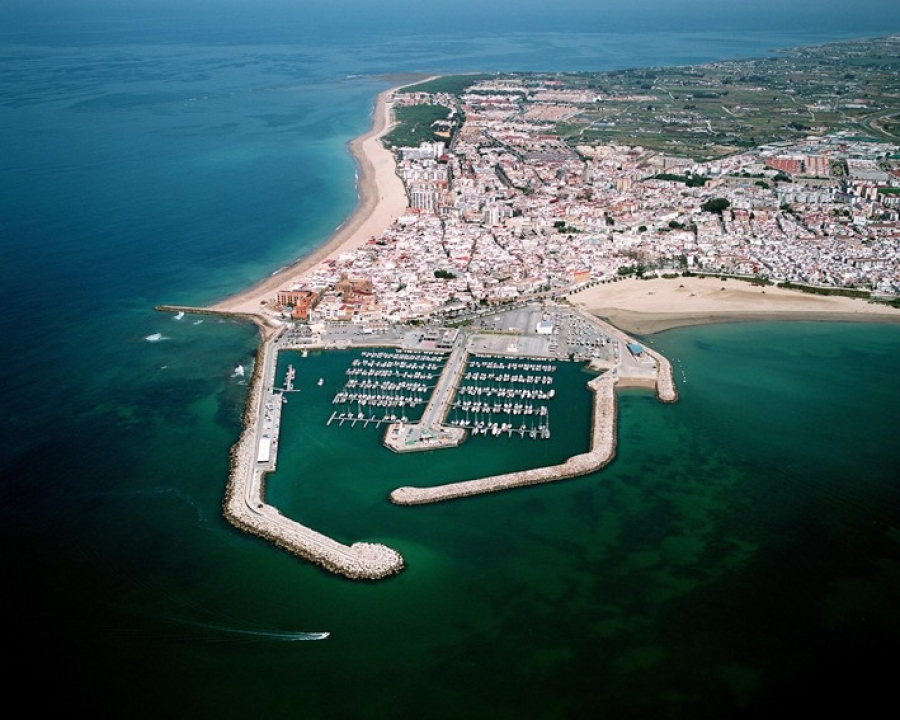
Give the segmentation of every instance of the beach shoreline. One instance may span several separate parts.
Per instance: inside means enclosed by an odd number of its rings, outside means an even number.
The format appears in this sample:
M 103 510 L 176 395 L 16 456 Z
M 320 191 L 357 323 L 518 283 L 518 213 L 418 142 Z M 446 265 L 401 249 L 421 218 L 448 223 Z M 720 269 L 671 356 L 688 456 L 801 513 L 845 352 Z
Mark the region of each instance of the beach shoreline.
M 640 335 L 650 335 L 674 328 L 719 323 L 774 321 L 817 321 L 883 323 L 900 323 L 900 311 L 890 306 L 842 296 L 822 296 L 771 286 L 758 286 L 739 280 L 723 280 L 718 277 L 680 277 L 648 280 L 630 279 L 594 286 L 568 295 L 571 303 L 627 332 Z
M 393 127 L 393 93 L 413 83 L 408 82 L 380 92 L 375 101 L 371 129 L 348 142 L 348 148 L 356 163 L 358 202 L 352 213 L 323 244 L 310 253 L 246 289 L 206 307 L 211 311 L 237 315 L 261 316 L 260 307 L 264 301 L 273 298 L 276 292 L 291 285 L 310 269 L 343 253 L 360 247 L 389 228 L 408 208 L 408 199 L 404 184 L 396 173 L 396 164 L 392 152 L 381 144 L 381 140 Z M 414 83 L 425 81 L 431 77 L 424 76 L 415 78 Z

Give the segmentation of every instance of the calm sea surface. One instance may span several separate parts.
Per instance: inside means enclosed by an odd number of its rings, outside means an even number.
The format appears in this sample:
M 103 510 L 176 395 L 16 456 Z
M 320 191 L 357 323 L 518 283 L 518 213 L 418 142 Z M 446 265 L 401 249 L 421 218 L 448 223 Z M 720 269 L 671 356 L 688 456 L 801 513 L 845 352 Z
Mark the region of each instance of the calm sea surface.
M 664 407 L 645 391 L 621 392 L 618 459 L 600 474 L 558 484 L 421 508 L 394 507 L 386 494 L 400 484 L 433 483 L 558 461 L 587 445 L 590 375 L 570 363 L 559 369 L 551 442 L 476 437 L 457 450 L 398 457 L 381 448 L 375 429 L 325 427 L 332 397 L 353 352 L 294 357 L 302 389 L 286 407 L 279 471 L 268 479 L 269 498 L 288 514 L 346 541 L 380 540 L 403 552 L 409 569 L 394 579 L 369 585 L 341 580 L 232 529 L 220 516 L 230 447 L 238 436 L 246 386 L 236 367 L 251 368 L 256 345 L 254 329 L 236 323 L 155 313 L 155 303 L 203 303 L 233 292 L 317 246 L 351 212 L 357 195 L 345 142 L 368 127 L 373 96 L 391 83 L 388 73 L 478 70 L 579 70 L 692 62 L 763 54 L 775 48 L 885 32 L 884 25 L 791 32 L 763 27 L 673 31 L 650 25 L 639 30 L 391 33 L 388 28 L 323 37 L 290 29 L 119 22 L 9 26 L 0 37 L 0 251 L 2 429 L 0 526 L 12 654 L 41 659 L 38 666 L 19 662 L 18 687 L 102 716 L 195 717 L 646 717 L 760 716 L 787 707 L 800 710 L 885 696 L 900 642 L 900 445 L 896 441 L 900 336 L 897 326 L 753 323 L 682 329 L 651 338 L 676 364 L 682 400 Z M 330 631 L 325 642 L 296 642 L 297 633 Z

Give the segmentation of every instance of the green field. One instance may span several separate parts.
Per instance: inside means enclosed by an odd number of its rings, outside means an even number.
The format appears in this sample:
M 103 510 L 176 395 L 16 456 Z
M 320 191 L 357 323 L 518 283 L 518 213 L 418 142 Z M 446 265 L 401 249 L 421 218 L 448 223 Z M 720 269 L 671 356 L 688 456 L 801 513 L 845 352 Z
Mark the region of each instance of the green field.
M 586 73 L 492 75 L 498 79 L 519 79 L 527 88 L 549 80 L 561 82 L 568 89 L 584 89 L 596 94 L 594 101 L 575 105 L 577 114 L 556 125 L 556 132 L 571 145 L 615 142 L 705 160 L 768 143 L 793 141 L 844 129 L 882 141 L 900 142 L 900 37 L 845 42 L 785 51 L 776 57 L 714 63 L 709 65 Z M 459 93 L 480 76 L 453 76 L 420 85 L 415 89 Z
M 424 104 L 423 105 L 405 106 L 398 107 L 394 110 L 396 126 L 384 139 L 385 146 L 391 147 L 415 147 L 424 142 L 429 142 L 439 139 L 446 139 L 435 135 L 433 124 L 438 121 L 445 120 L 450 116 L 450 109 L 444 105 Z

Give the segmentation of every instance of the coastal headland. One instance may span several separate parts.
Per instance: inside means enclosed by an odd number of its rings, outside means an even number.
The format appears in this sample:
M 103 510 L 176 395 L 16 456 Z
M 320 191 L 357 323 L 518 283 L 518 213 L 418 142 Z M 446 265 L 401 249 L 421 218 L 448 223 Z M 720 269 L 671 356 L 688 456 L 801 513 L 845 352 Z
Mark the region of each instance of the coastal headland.
M 401 572 L 405 562 L 396 550 L 372 542 L 344 545 L 286 517 L 264 501 L 265 475 L 275 470 L 281 397 L 274 378 L 278 349 L 405 345 L 398 328 L 425 326 L 436 336 L 457 332 L 442 379 L 418 424 L 394 423 L 385 432 L 385 444 L 397 453 L 457 446 L 465 440 L 466 431 L 444 423 L 468 357 L 480 353 L 586 361 L 598 375 L 587 384 L 593 395 L 589 451 L 552 466 L 427 487 L 400 487 L 389 494 L 394 505 L 416 505 L 549 482 L 595 472 L 613 460 L 616 447 L 616 387 L 652 387 L 663 404 L 678 400 L 670 362 L 626 333 L 643 336 L 684 325 L 770 319 L 900 322 L 900 312 L 889 305 L 848 297 L 810 295 L 763 282 L 743 282 L 726 274 L 700 277 L 622 265 L 626 260 L 651 256 L 642 243 L 654 236 L 682 264 L 725 236 L 728 242 L 705 259 L 709 264 L 725 258 L 737 268 L 759 266 L 753 258 L 734 264 L 734 232 L 779 232 L 779 237 L 810 232 L 793 208 L 768 208 L 789 196 L 771 192 L 767 182 L 740 183 L 741 198 L 758 211 L 710 215 L 701 195 L 685 203 L 686 193 L 678 192 L 678 210 L 648 232 L 640 207 L 667 209 L 669 190 L 660 182 L 679 182 L 710 171 L 711 165 L 695 166 L 678 180 L 647 178 L 647 188 L 635 191 L 639 168 L 668 167 L 671 159 L 635 150 L 579 150 L 580 156 L 539 134 L 533 147 L 513 150 L 512 138 L 506 156 L 491 150 L 490 113 L 478 125 L 478 101 L 469 100 L 466 109 L 473 126 L 468 132 L 454 120 L 463 104 L 446 93 L 426 94 L 425 102 L 447 105 L 448 118 L 437 123 L 450 142 L 427 142 L 411 153 L 388 150 L 381 141 L 394 123 L 399 87 L 377 96 L 371 129 L 348 145 L 357 163 L 359 203 L 353 214 L 318 250 L 251 288 L 206 308 L 160 306 L 161 310 L 210 313 L 252 320 L 263 334 L 245 408 L 243 433 L 233 449 L 224 515 L 236 527 L 266 539 L 297 556 L 352 579 L 378 579 Z M 487 83 L 482 93 L 504 92 L 489 106 L 492 114 L 514 97 L 519 86 Z M 563 109 L 547 104 L 527 111 L 539 122 L 566 117 Z M 630 174 L 581 190 L 576 183 L 625 168 Z M 830 182 L 806 185 L 803 197 L 837 197 Z M 304 293 L 323 306 L 301 318 L 292 305 Z M 897 259 L 865 256 L 852 267 L 887 267 Z M 882 250 L 891 236 L 882 225 L 865 242 Z M 759 156 L 733 163 L 734 170 L 762 167 Z M 287 339 L 299 324 L 305 329 L 300 346 Z M 539 168 L 531 173 L 514 158 L 528 158 Z M 615 188 L 604 211 L 601 188 Z M 552 99 L 564 105 L 571 97 L 553 90 Z M 611 230 L 618 223 L 635 223 L 635 228 Z

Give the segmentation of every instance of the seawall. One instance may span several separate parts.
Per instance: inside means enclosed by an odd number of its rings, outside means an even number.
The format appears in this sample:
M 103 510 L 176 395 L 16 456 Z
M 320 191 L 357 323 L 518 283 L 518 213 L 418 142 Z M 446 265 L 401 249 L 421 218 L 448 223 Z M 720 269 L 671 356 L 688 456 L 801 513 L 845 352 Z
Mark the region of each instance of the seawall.
M 230 452 L 230 470 L 223 503 L 223 516 L 236 528 L 264 539 L 295 556 L 350 579 L 369 580 L 379 579 L 396 574 L 404 568 L 404 561 L 399 552 L 381 544 L 358 542 L 348 546 L 284 516 L 275 507 L 265 503 L 265 479 L 268 471 L 274 469 L 274 463 L 261 463 L 257 461 L 258 438 L 267 399 L 281 403 L 280 395 L 266 389 L 273 387 L 278 352 L 272 339 L 279 329 L 264 323 L 258 316 L 179 306 L 159 306 L 157 310 L 236 317 L 254 322 L 263 334 L 263 339 L 258 348 L 253 374 L 249 380 L 243 415 L 243 431 Z
M 256 461 L 257 430 L 266 396 L 267 381 L 274 372 L 277 354 L 271 342 L 264 341 L 260 346 L 249 388 L 244 414 L 244 428 L 238 441 L 231 451 L 231 467 L 223 507 L 225 517 L 235 527 L 265 539 L 296 556 L 351 579 L 380 579 L 400 572 L 404 566 L 403 558 L 397 551 L 380 544 L 359 542 L 348 546 L 284 516 L 276 508 L 264 502 L 264 483 L 266 472 Z
M 563 464 L 486 477 L 473 480 L 430 487 L 400 487 L 391 492 L 390 501 L 398 505 L 418 505 L 471 496 L 576 477 L 597 471 L 609 463 L 615 457 L 617 410 L 615 391 L 615 380 L 609 373 L 591 380 L 588 384 L 594 395 L 590 450 L 586 453 L 570 457 Z

